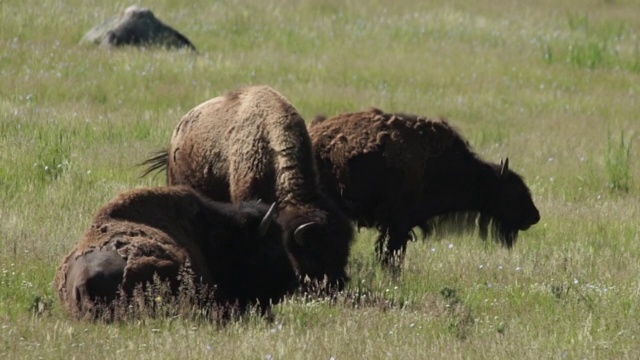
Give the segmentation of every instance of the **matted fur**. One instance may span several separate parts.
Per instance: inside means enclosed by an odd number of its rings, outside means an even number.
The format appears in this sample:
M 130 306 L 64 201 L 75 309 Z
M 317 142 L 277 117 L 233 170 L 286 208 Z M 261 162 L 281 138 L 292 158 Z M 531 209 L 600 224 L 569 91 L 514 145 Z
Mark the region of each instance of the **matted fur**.
M 258 199 L 269 202 L 276 201 L 279 207 L 278 219 L 285 231 L 285 245 L 300 276 L 318 280 L 328 277 L 329 282 L 342 286 L 347 279 L 346 268 L 353 232 L 350 222 L 336 205 L 319 191 L 318 177 L 311 143 L 304 120 L 290 102 L 280 93 L 268 86 L 250 86 L 233 91 L 226 95 L 214 98 L 199 105 L 185 115 L 174 130 L 170 147 L 166 153 L 160 152 L 144 163 L 150 166 L 147 173 L 167 167 L 168 184 L 188 184 L 214 200 L 235 202 Z M 316 225 L 305 228 L 303 244 L 294 240 L 294 232 L 303 225 L 311 222 Z
M 485 162 L 474 153 L 465 139 L 444 119 L 430 119 L 414 115 L 386 113 L 374 108 L 367 111 L 343 114 L 327 119 L 320 117 L 315 120 L 309 130 L 322 183 L 326 192 L 359 226 L 376 227 L 382 232 L 378 242 L 378 253 L 387 264 L 395 256 L 403 256 L 413 226 L 421 226 L 427 233 L 431 227 L 443 222 L 454 222 L 461 226 L 474 226 L 478 217 L 485 233 L 488 226 L 492 226 L 497 240 L 511 248 L 519 232 L 538 222 L 539 214 L 532 200 L 529 190 L 519 175 L 496 164 Z
M 241 311 L 256 303 L 264 310 L 297 287 L 297 279 L 282 243 L 282 230 L 274 220 L 263 237 L 259 233 L 258 228 L 268 209 L 267 205 L 254 203 L 224 204 L 210 201 L 188 187 L 177 186 L 172 187 L 137 189 L 120 194 L 98 211 L 88 231 L 70 253 L 65 257 L 58 268 L 54 282 L 57 291 L 66 309 L 77 318 L 99 317 L 102 304 L 107 309 L 120 297 L 131 297 L 136 288 L 154 282 L 155 278 L 168 283 L 173 293 L 178 291 L 180 284 L 180 273 L 188 267 L 194 278 L 194 284 L 215 290 L 211 302 L 223 306 L 237 306 Z

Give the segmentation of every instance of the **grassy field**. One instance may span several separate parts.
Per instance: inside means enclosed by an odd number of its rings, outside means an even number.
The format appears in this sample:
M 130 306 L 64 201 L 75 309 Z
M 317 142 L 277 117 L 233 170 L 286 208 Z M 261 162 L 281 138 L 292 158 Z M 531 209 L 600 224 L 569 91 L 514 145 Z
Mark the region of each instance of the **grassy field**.
M 0 358 L 82 358 L 355 359 L 569 359 L 640 358 L 640 24 L 640 2 L 633 0 L 548 0 L 530 1 L 398 0 L 394 1 L 288 0 L 191 1 L 186 7 L 179 1 L 161 0 L 148 4 L 158 17 L 188 36 L 200 53 L 129 49 L 113 51 L 77 44 L 86 31 L 131 3 L 69 0 L 3 0 L 0 4 Z M 140 179 L 136 164 L 167 143 L 179 118 L 198 103 L 246 84 L 269 84 L 283 93 L 309 121 L 318 113 L 329 115 L 376 106 L 386 110 L 446 117 L 466 136 L 479 154 L 492 162 L 509 155 L 511 167 L 526 178 L 542 216 L 541 222 L 523 234 L 511 252 L 470 235 L 443 236 L 439 239 L 410 244 L 402 274 L 386 273 L 373 258 L 374 231 L 358 233 L 349 269 L 353 282 L 336 303 L 295 297 L 276 307 L 274 322 L 252 317 L 224 326 L 178 317 L 134 320 L 130 323 L 107 325 L 69 320 L 51 287 L 56 266 L 87 229 L 94 212 L 123 189 L 164 184 L 162 176 Z

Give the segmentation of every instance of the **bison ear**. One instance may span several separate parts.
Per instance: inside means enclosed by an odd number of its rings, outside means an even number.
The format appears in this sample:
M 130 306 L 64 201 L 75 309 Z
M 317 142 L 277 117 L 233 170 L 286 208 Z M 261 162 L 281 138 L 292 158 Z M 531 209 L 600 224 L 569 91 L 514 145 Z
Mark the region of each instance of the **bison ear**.
M 294 232 L 294 238 L 297 244 L 301 246 L 304 246 L 305 239 L 304 238 L 305 234 L 309 228 L 310 228 L 317 224 L 314 222 L 308 222 L 297 227 L 295 231 Z
M 506 175 L 508 171 L 508 167 L 509 161 L 508 157 L 503 160 L 505 161 L 501 160 L 501 165 L 500 174 L 498 174 L 502 177 Z
M 271 206 L 268 211 L 263 218 L 259 226 L 259 235 L 263 237 L 266 233 L 275 215 L 276 205 L 275 201 Z

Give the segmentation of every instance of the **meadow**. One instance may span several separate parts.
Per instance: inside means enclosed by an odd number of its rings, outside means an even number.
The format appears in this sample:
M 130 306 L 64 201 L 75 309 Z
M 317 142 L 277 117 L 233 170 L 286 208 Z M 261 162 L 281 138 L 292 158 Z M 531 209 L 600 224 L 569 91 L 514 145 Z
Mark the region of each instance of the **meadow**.
M 199 53 L 131 48 L 112 50 L 77 44 L 85 32 L 133 3 L 68 0 L 3 0 L 0 4 L 0 359 L 108 358 L 165 359 L 196 358 L 251 359 L 640 359 L 640 6 L 637 0 L 508 0 L 486 1 L 444 0 L 347 0 L 285 0 L 189 1 L 161 0 L 137 5 L 150 7 L 158 17 L 188 37 Z M 447 234 L 410 244 L 401 273 L 390 273 L 378 265 L 373 254 L 375 231 L 363 230 L 357 234 L 349 267 L 352 282 L 337 301 L 296 296 L 275 307 L 273 322 L 253 316 L 223 326 L 179 316 L 140 319 L 125 323 L 108 324 L 74 321 L 65 314 L 51 285 L 57 265 L 87 229 L 94 212 L 118 193 L 131 188 L 164 185 L 164 176 L 140 178 L 138 163 L 168 144 L 174 126 L 189 109 L 210 98 L 248 84 L 269 84 L 283 93 L 309 122 L 317 114 L 330 115 L 372 107 L 449 119 L 484 159 L 496 162 L 508 155 L 511 168 L 524 176 L 542 216 L 541 222 L 522 234 L 512 251 L 472 234 Z

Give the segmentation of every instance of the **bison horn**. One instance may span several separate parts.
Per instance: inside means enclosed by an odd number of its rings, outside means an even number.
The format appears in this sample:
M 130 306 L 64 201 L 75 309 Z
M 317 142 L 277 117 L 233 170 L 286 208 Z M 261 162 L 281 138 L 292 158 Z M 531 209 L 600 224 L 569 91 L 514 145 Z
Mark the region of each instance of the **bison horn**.
M 294 238 L 296 242 L 297 243 L 302 246 L 304 246 L 304 234 L 307 229 L 312 226 L 316 224 L 315 222 L 308 222 L 297 227 L 295 231 L 294 232 Z
M 264 236 L 266 233 L 274 217 L 276 208 L 276 203 L 273 203 L 266 214 L 263 218 L 259 226 L 259 232 L 260 236 Z
M 500 176 L 505 176 L 508 171 L 509 160 L 507 156 L 503 162 L 501 159 L 501 163 Z

